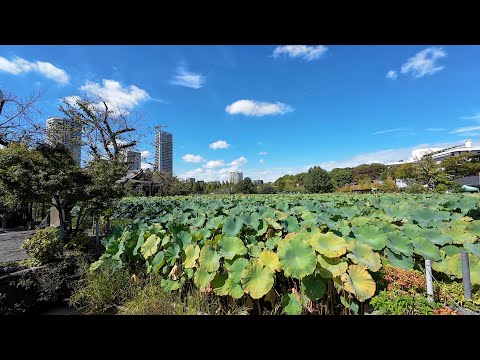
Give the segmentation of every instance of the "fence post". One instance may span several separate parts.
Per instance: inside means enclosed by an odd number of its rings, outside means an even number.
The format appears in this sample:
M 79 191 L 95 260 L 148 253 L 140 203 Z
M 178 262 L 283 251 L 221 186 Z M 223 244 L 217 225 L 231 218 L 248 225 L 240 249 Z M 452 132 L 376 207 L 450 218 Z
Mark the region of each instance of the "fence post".
M 470 300 L 472 299 L 471 286 L 470 277 L 469 262 L 468 253 L 466 252 L 462 252 L 461 254 L 462 266 L 463 284 L 464 296 L 465 299 Z
M 95 227 L 96 243 L 98 246 L 99 242 L 99 222 L 98 218 L 99 217 L 95 218 Z
M 434 300 L 433 282 L 432 279 L 431 260 L 426 259 L 425 262 L 426 277 L 427 293 L 427 297 L 428 301 L 433 302 Z

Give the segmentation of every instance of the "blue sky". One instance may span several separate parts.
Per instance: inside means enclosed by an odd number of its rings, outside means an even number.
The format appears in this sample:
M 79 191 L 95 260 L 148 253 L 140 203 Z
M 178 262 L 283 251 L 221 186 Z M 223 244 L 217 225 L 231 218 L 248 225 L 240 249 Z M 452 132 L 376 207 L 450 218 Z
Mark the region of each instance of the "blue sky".
M 80 95 L 99 96 L 113 106 L 143 115 L 137 130 L 144 135 L 138 147 L 147 157 L 145 161 L 153 161 L 153 126 L 167 125 L 174 138 L 174 174 L 183 178 L 192 176 L 200 180 L 227 180 L 229 171 L 238 169 L 251 178 L 271 181 L 285 174 L 306 171 L 310 166 L 318 165 L 330 170 L 335 167 L 355 166 L 362 163 L 398 161 L 409 157 L 413 149 L 421 147 L 439 147 L 461 143 L 464 139 L 472 139 L 474 146 L 480 145 L 480 46 L 440 46 L 418 45 L 371 46 L 303 45 L 279 46 L 273 45 L 239 46 L 167 46 L 161 45 L 139 46 L 79 46 L 24 46 L 0 46 L 0 88 L 26 97 L 34 87 L 46 87 L 46 93 L 40 105 L 45 118 L 62 114 L 58 110 L 61 98 Z

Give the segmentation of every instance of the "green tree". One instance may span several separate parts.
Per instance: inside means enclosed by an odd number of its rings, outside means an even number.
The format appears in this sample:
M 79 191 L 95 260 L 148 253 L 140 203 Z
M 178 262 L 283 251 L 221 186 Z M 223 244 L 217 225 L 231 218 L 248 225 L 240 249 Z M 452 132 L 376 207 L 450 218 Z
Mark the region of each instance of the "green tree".
M 255 186 L 252 181 L 249 177 L 246 177 L 246 178 L 236 184 L 235 189 L 235 193 L 251 194 L 255 193 L 256 189 Z
M 276 190 L 273 184 L 269 182 L 268 183 L 262 184 L 257 187 L 257 193 L 262 194 L 275 194 L 276 192 Z
M 316 166 L 309 169 L 304 181 L 306 191 L 310 193 L 323 193 L 332 192 L 334 188 L 333 182 L 329 173 L 325 170 L 320 167 Z
M 480 162 L 478 156 L 473 156 L 467 153 L 458 156 L 454 156 L 448 157 L 443 160 L 440 165 L 443 168 L 449 179 L 455 179 L 468 176 L 477 175 L 480 171 Z
M 353 181 L 352 170 L 352 168 L 335 168 L 331 170 L 330 175 L 334 184 L 334 186 L 338 188 L 350 183 Z
M 352 178 L 354 182 L 358 182 L 366 180 L 379 180 L 382 174 L 387 167 L 388 166 L 378 163 L 373 163 L 371 164 L 363 164 L 353 168 L 352 171 Z
M 408 185 L 414 184 L 415 182 L 419 181 L 418 166 L 414 163 L 405 163 L 396 166 L 393 168 L 394 178 L 398 179 L 403 181 Z

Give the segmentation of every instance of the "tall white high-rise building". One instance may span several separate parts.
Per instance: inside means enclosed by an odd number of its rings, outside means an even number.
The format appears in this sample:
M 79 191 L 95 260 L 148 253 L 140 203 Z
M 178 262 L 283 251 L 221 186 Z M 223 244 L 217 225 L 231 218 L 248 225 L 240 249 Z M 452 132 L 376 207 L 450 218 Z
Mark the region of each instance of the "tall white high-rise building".
M 155 155 L 154 170 L 159 171 L 168 172 L 173 175 L 173 138 L 172 134 L 165 131 L 159 131 L 155 137 Z
M 63 144 L 64 146 L 72 151 L 74 160 L 80 165 L 81 161 L 81 137 L 82 135 L 81 126 L 71 119 L 59 117 L 52 117 L 46 120 L 46 142 L 51 145 L 58 143 Z
M 126 162 L 128 163 L 129 167 L 129 171 L 139 171 L 141 168 L 141 152 L 133 151 L 128 149 L 126 157 Z
M 231 172 L 230 173 L 230 182 L 235 184 L 243 180 L 243 172 L 235 171 Z

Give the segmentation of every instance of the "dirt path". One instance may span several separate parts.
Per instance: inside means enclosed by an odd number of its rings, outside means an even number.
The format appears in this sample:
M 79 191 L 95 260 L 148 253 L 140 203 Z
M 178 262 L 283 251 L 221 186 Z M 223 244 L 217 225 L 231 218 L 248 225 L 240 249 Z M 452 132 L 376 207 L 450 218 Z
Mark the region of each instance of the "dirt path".
M 28 230 L 26 231 L 12 231 L 0 232 L 0 262 L 15 261 L 22 260 L 28 258 L 26 252 L 20 248 L 21 243 L 30 236 L 35 233 L 35 230 Z

